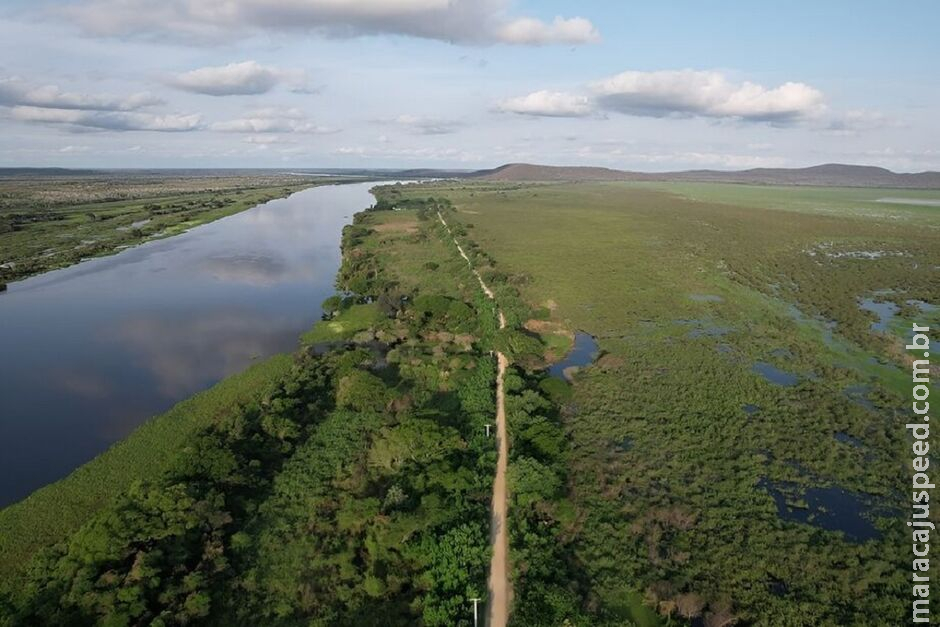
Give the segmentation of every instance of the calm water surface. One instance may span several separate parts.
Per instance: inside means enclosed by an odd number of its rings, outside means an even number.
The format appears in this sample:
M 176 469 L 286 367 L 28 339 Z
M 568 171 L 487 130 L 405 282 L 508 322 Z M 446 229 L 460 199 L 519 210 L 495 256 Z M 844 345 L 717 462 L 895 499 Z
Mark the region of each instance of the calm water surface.
M 321 301 L 331 294 L 340 259 L 340 233 L 353 214 L 373 204 L 369 183 L 312 188 L 169 238 L 12 284 L 0 301 L 0 507 L 24 497 L 37 488 L 62 477 L 131 432 L 137 425 L 185 398 L 248 366 L 253 360 L 295 348 L 299 335 L 319 318 Z
M 573 346 L 566 356 L 560 361 L 552 365 L 547 369 L 550 375 L 557 378 L 566 379 L 565 370 L 570 367 L 584 367 L 590 365 L 596 359 L 599 352 L 599 346 L 595 338 L 589 334 L 581 331 L 576 331 Z

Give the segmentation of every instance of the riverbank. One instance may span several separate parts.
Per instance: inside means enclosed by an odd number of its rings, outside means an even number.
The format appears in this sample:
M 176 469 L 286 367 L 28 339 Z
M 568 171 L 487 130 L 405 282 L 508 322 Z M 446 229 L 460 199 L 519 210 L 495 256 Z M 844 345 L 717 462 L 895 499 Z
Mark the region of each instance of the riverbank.
M 240 406 L 258 402 L 278 384 L 290 369 L 291 360 L 288 355 L 276 355 L 220 382 L 209 389 L 179 403 L 167 412 L 148 420 L 130 435 L 61 480 L 39 489 L 23 500 L 0 510 L 0 590 L 8 590 L 20 581 L 34 554 L 40 549 L 62 541 L 129 487 L 134 482 L 159 476 L 195 433 L 216 419 Z
M 340 242 L 343 227 L 351 221 L 352 214 L 374 202 L 369 183 L 318 186 L 261 205 L 181 234 L 18 282 L 0 301 L 0 392 L 4 405 L 0 417 L 0 505 L 9 504 L 62 477 L 131 432 L 133 428 L 193 394 L 267 356 L 294 350 L 299 336 L 319 319 L 321 301 L 334 292 L 334 278 L 341 261 Z
M 7 284 L 46 272 L 70 266 L 90 258 L 111 255 L 144 242 L 174 236 L 193 228 L 236 214 L 273 199 L 281 198 L 310 187 L 338 183 L 336 179 L 310 177 L 298 182 L 296 177 L 278 176 L 148 179 L 144 185 L 137 179 L 116 174 L 103 180 L 90 180 L 55 177 L 30 177 L 25 180 L 0 178 L 0 285 Z M 366 179 L 353 179 L 345 182 L 358 182 Z

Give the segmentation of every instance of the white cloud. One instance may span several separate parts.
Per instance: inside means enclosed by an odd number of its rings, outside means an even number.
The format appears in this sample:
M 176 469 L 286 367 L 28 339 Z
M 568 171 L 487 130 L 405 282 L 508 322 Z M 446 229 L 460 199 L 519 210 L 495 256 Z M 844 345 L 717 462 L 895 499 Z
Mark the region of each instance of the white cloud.
M 92 111 L 62 109 L 25 106 L 17 106 L 12 109 L 12 117 L 17 120 L 27 122 L 68 125 L 75 128 L 121 131 L 144 131 L 171 132 L 192 131 L 200 127 L 200 119 L 199 115 L 174 114 L 160 115 L 136 112 Z
M 209 128 L 214 131 L 248 133 L 332 133 L 337 131 L 331 128 L 319 126 L 310 121 L 305 112 L 296 108 L 279 108 L 274 107 L 253 110 L 244 117 L 211 124 Z
M 631 115 L 657 117 L 693 117 L 724 118 L 780 124 L 786 124 L 821 116 L 826 109 L 822 92 L 804 83 L 790 82 L 771 88 L 750 82 L 734 83 L 719 72 L 711 71 L 679 70 L 646 72 L 628 71 L 595 83 L 591 86 L 599 108 Z
M 221 66 L 205 67 L 179 74 L 167 81 L 173 86 L 186 91 L 214 96 L 253 95 L 266 93 L 275 87 L 281 79 L 280 72 L 275 68 L 264 66 L 254 61 L 239 62 Z
M 68 130 L 160 131 L 166 132 L 195 130 L 200 124 L 199 115 L 173 114 L 156 114 L 140 110 L 163 104 L 163 100 L 145 92 L 122 97 L 64 91 L 56 85 L 35 86 L 17 77 L 2 77 L 0 81 L 0 106 L 10 108 L 10 117 L 17 121 L 67 126 Z M 75 152 L 75 147 L 67 146 L 61 152 Z
M 16 105 L 75 110 L 123 111 L 132 111 L 147 107 L 163 104 L 162 100 L 146 92 L 134 94 L 126 97 L 121 97 L 67 92 L 55 85 L 33 86 L 17 76 L 0 77 L 0 106 L 18 106 Z
M 582 117 L 592 114 L 592 105 L 588 97 L 570 93 L 542 90 L 527 95 L 504 100 L 497 104 L 497 109 L 501 111 L 532 116 L 559 117 Z
M 649 117 L 702 117 L 786 125 L 809 120 L 820 120 L 828 111 L 821 91 L 803 83 L 790 82 L 771 88 L 750 82 L 734 83 L 720 72 L 712 71 L 678 70 L 646 72 L 628 71 L 590 84 L 585 94 L 543 90 L 501 101 L 496 108 L 501 111 L 533 116 L 556 117 L 582 117 L 610 112 Z
M 579 17 L 566 19 L 559 16 L 554 18 L 553 23 L 546 23 L 537 19 L 524 17 L 515 19 L 504 25 L 499 29 L 498 34 L 500 41 L 506 43 L 530 45 L 595 43 L 600 41 L 600 34 L 589 20 Z
M 549 24 L 533 17 L 509 15 L 511 0 L 81 0 L 61 10 L 65 17 L 90 34 L 112 36 L 140 35 L 154 37 L 167 36 L 199 41 L 231 39 L 251 30 L 306 32 L 335 37 L 387 34 L 410 36 L 464 44 L 506 43 L 527 45 L 592 43 L 599 40 L 598 32 L 587 19 L 555 17 Z

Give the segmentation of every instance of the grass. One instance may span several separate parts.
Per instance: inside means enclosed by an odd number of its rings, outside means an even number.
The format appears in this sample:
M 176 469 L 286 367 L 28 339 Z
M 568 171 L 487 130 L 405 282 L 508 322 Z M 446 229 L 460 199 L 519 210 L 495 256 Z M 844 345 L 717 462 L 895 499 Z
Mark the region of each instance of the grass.
M 849 214 L 873 217 L 877 219 L 906 220 L 915 220 L 936 215 L 938 208 L 935 203 L 940 199 L 940 190 L 924 190 L 795 186 L 759 186 L 716 183 L 670 182 L 666 183 L 634 183 L 639 188 L 666 191 L 696 201 L 724 203 L 762 209 L 778 209 L 818 214 L 825 213 L 844 216 Z M 917 201 L 927 201 L 935 204 L 916 205 Z M 888 202 L 901 199 L 905 202 Z
M 302 335 L 302 341 L 307 344 L 313 344 L 325 342 L 331 342 L 351 339 L 357 333 L 374 327 L 382 317 L 376 304 L 369 304 L 355 304 L 343 311 L 335 317 L 329 320 L 321 320 L 309 331 Z
M 666 611 L 679 599 L 703 598 L 703 615 L 729 613 L 756 624 L 877 624 L 878 620 L 901 623 L 906 615 L 904 537 L 897 520 L 905 506 L 905 439 L 895 411 L 904 404 L 909 385 L 900 323 L 889 333 L 872 332 L 873 316 L 858 307 L 858 300 L 891 288 L 885 297 L 901 305 L 909 298 L 940 304 L 940 289 L 930 269 L 940 266 L 940 208 L 877 202 L 880 197 L 934 197 L 926 192 L 698 184 L 583 183 L 538 185 L 446 182 L 406 189 L 403 195 L 445 197 L 457 207 L 453 218 L 494 262 L 486 271 L 506 274 L 534 310 L 553 304 L 552 321 L 596 335 L 606 356 L 576 377 L 566 422 L 570 443 L 568 496 L 580 513 L 567 532 L 575 535 L 601 613 L 637 620 L 623 604 L 624 585 Z M 867 514 L 881 531 L 881 538 L 856 544 L 839 532 L 781 519 L 762 480 L 792 484 L 794 503 L 808 486 L 839 486 L 876 504 Z M 752 370 L 759 360 L 800 377 L 795 387 L 776 386 Z M 866 385 L 873 412 L 848 397 L 846 388 Z M 833 438 L 840 431 L 860 441 L 856 448 Z M 786 582 L 787 594 L 774 594 L 773 581 Z M 762 408 L 754 417 L 743 410 L 745 404 Z M 848 561 L 859 565 L 849 573 L 842 566 Z M 625 439 L 633 443 L 627 451 L 617 446 Z M 888 251 L 871 259 L 861 253 Z
M 258 400 L 288 372 L 292 359 L 286 355 L 278 355 L 253 365 L 241 373 L 232 376 L 178 404 L 167 412 L 144 423 L 129 436 L 63 479 L 38 490 L 25 499 L 0 511 L 0 590 L 8 587 L 18 580 L 32 555 L 38 550 L 64 539 L 136 480 L 156 477 L 170 464 L 175 454 L 187 443 L 190 436 L 210 423 L 214 417 L 231 411 L 239 405 Z

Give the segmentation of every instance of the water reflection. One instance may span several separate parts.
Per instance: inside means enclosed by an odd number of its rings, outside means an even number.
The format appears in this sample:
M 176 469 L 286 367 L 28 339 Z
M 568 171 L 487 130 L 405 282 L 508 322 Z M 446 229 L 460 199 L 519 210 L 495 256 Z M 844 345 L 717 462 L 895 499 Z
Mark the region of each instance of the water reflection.
M 0 507 L 63 475 L 126 435 L 147 418 L 234 372 L 244 369 L 254 359 L 294 348 L 299 334 L 319 318 L 321 300 L 331 294 L 340 259 L 339 236 L 350 215 L 372 204 L 371 183 L 310 189 L 179 235 L 13 284 L 0 297 L 0 487 Z

